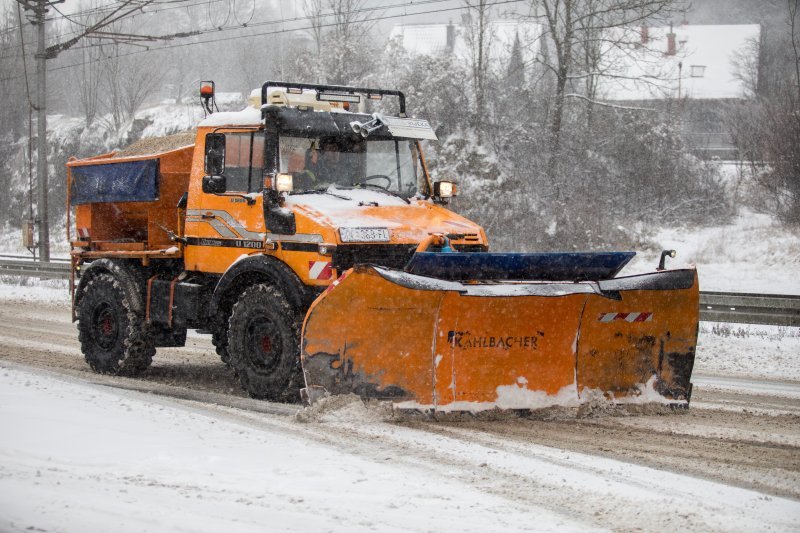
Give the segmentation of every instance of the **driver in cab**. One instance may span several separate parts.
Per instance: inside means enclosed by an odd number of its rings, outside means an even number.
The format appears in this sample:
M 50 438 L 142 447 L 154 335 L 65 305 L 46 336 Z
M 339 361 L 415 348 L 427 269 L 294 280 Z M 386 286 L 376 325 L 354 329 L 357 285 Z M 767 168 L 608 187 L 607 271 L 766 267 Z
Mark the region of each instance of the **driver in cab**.
M 313 142 L 305 154 L 305 168 L 296 175 L 298 190 L 310 190 L 322 188 L 334 183 L 349 185 L 351 170 L 348 161 L 350 153 L 335 140 L 331 139 L 323 139 Z

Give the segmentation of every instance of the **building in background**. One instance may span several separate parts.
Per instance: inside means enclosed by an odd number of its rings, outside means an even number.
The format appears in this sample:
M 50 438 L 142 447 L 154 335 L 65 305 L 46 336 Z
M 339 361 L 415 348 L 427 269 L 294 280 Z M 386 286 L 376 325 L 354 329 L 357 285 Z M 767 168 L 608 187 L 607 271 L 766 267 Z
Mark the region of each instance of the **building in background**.
M 452 54 L 468 64 L 472 54 L 468 41 L 467 33 L 469 29 L 466 19 L 460 23 L 408 24 L 396 24 L 390 32 L 390 39 L 398 41 L 410 54 L 421 55 Z M 485 33 L 488 39 L 489 61 L 499 65 L 506 65 L 517 40 L 521 43 L 523 58 L 527 65 L 532 65 L 539 50 L 538 44 L 541 34 L 541 26 L 530 22 L 507 20 L 493 20 L 489 22 Z
M 737 66 L 744 63 L 757 64 L 757 57 L 747 57 L 756 54 L 761 38 L 761 26 L 757 24 L 725 25 L 696 25 L 682 24 L 675 26 L 637 28 L 634 39 L 609 59 L 609 75 L 599 79 L 597 98 L 605 101 L 649 107 L 660 107 L 661 102 L 669 102 L 682 119 L 686 142 L 695 153 L 704 157 L 734 158 L 737 154 L 725 127 L 723 117 L 726 105 L 733 101 L 752 97 L 751 89 L 739 75 Z
M 715 25 L 692 25 L 683 23 L 675 26 L 626 28 L 614 30 L 610 34 L 598 65 L 593 69 L 597 74 L 596 93 L 586 96 L 601 102 L 667 110 L 682 118 L 686 142 L 698 156 L 732 158 L 737 155 L 722 120 L 726 105 L 737 99 L 750 99 L 749 88 L 737 74 L 737 63 L 750 62 L 757 65 L 757 58 L 744 58 L 749 54 L 756 54 L 761 37 L 761 26 L 757 24 Z M 466 65 L 470 64 L 472 53 L 466 37 L 469 27 L 466 20 L 459 23 L 397 24 L 389 35 L 413 55 L 429 55 L 452 54 Z M 512 48 L 519 45 L 527 72 L 533 72 L 552 48 L 540 24 L 531 22 L 507 20 L 495 20 L 488 23 L 490 65 L 508 66 Z M 583 95 L 585 86 L 579 75 L 569 89 Z

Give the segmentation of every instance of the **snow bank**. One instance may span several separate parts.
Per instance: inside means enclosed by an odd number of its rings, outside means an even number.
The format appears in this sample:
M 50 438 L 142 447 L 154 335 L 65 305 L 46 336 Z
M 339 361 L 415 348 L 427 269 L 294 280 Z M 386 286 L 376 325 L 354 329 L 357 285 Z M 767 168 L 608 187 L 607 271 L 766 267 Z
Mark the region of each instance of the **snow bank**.
M 0 302 L 4 305 L 19 303 L 33 303 L 46 305 L 59 308 L 70 308 L 70 298 L 67 280 L 39 280 L 31 278 L 21 278 L 6 276 L 0 276 Z
M 668 266 L 676 267 L 689 263 L 697 264 L 701 290 L 782 294 L 800 294 L 800 276 L 796 276 L 800 268 L 800 231 L 784 227 L 769 215 L 754 213 L 743 208 L 731 225 L 698 228 L 672 228 L 659 230 L 652 239 L 662 249 L 675 249 L 678 254 L 676 258 L 667 262 Z M 658 252 L 640 254 L 623 270 L 622 276 L 653 270 L 658 263 Z
M 701 322 L 694 372 L 704 374 L 800 381 L 800 328 L 754 325 Z

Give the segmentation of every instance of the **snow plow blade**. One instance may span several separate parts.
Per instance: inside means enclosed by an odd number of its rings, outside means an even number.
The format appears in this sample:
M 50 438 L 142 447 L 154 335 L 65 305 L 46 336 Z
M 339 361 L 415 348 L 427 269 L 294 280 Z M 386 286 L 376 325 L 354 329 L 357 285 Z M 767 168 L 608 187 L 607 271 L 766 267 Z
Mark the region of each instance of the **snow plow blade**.
M 302 343 L 302 361 L 306 382 L 305 396 L 312 401 L 326 394 L 355 393 L 365 398 L 389 399 L 399 408 L 442 411 L 478 411 L 490 409 L 535 409 L 553 406 L 576 406 L 600 394 L 615 402 L 689 404 L 698 325 L 699 293 L 695 269 L 665 270 L 642 275 L 582 282 L 523 282 L 462 283 L 368 265 L 359 265 L 350 270 L 313 303 L 305 319 Z

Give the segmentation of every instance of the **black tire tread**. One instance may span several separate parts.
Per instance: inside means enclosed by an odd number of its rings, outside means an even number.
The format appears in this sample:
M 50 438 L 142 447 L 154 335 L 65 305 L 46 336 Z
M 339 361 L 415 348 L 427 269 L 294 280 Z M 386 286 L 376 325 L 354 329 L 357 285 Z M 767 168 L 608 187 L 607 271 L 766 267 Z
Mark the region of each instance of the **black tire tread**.
M 212 332 L 212 343 L 214 346 L 217 354 L 225 365 L 230 366 L 230 357 L 228 351 L 228 327 L 216 327 Z
M 110 273 L 99 273 L 87 282 L 77 309 L 79 337 L 82 352 L 88 364 L 96 372 L 124 376 L 137 376 L 144 372 L 151 364 L 156 351 L 154 345 L 141 316 L 132 310 L 125 291 L 118 280 Z M 102 350 L 93 341 L 90 325 L 83 319 L 98 293 L 104 295 L 111 293 L 107 298 L 124 308 L 125 318 L 122 345 L 116 354 L 101 354 Z
M 295 403 L 300 401 L 299 392 L 303 382 L 302 368 L 300 362 L 300 340 L 301 322 L 300 318 L 283 293 L 277 288 L 268 284 L 256 284 L 246 289 L 241 295 L 234 305 L 229 320 L 227 346 L 230 364 L 236 372 L 243 388 L 251 397 L 287 403 Z M 258 305 L 265 305 L 270 311 L 275 322 L 279 322 L 290 331 L 293 338 L 292 349 L 294 353 L 292 360 L 286 360 L 280 369 L 282 375 L 266 378 L 257 374 L 249 367 L 247 358 L 243 356 L 243 337 L 240 333 L 244 327 L 243 321 L 248 311 Z

